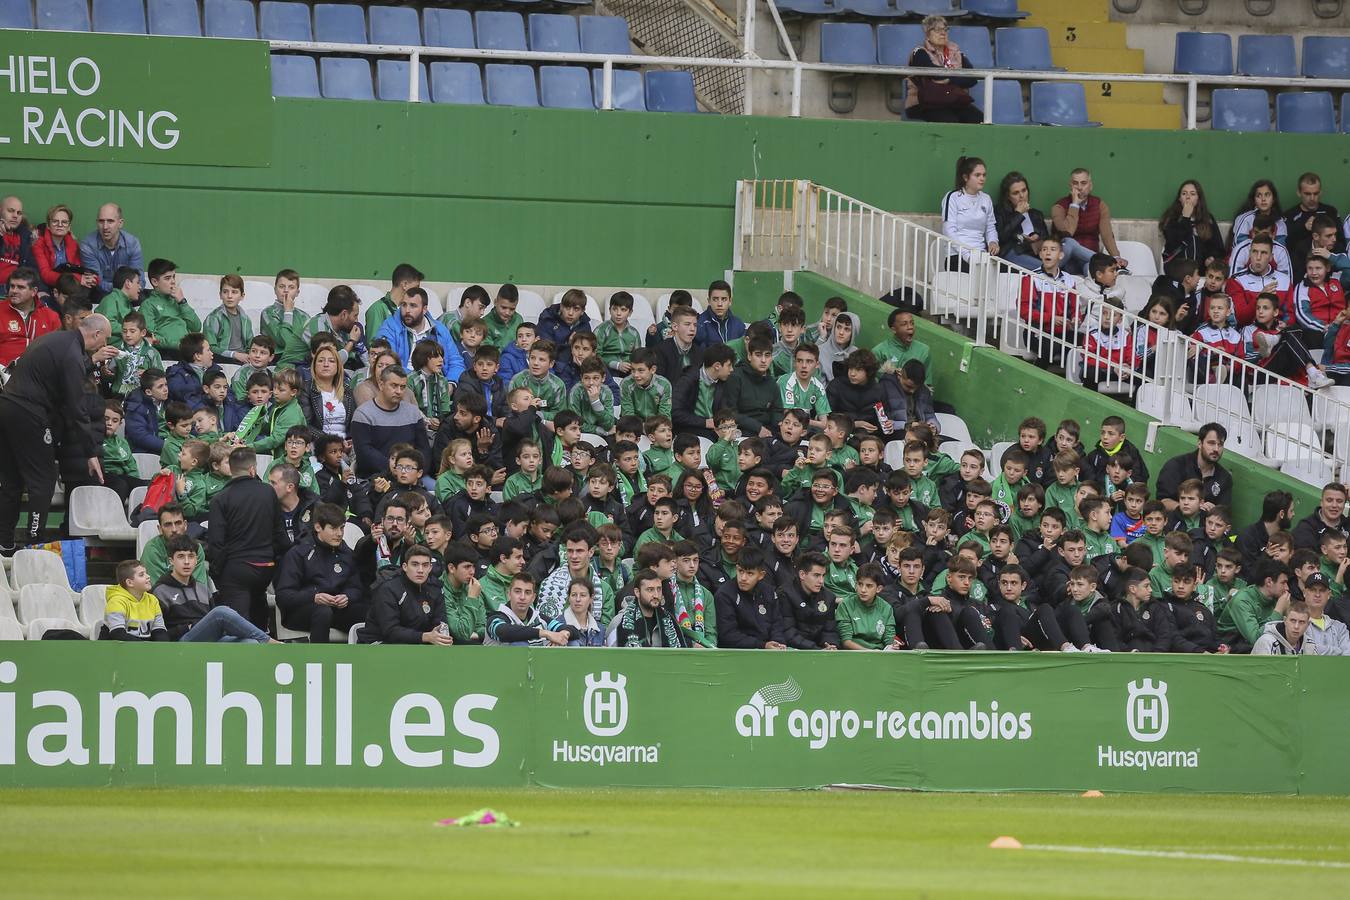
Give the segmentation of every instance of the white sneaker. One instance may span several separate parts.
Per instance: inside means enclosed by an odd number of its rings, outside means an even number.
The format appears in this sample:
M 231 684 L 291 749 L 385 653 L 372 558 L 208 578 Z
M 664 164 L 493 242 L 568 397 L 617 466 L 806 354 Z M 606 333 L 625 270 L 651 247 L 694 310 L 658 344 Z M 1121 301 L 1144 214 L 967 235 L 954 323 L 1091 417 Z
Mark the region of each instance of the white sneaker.
M 1279 342 L 1281 336 L 1278 334 L 1270 334 L 1263 332 L 1256 332 L 1253 338 L 1253 342 L 1261 352 L 1263 356 L 1269 356 Z
M 1314 367 L 1307 368 L 1308 385 L 1311 390 L 1319 390 L 1333 385 L 1335 382 L 1318 368 Z
M 1084 644 L 1083 652 L 1092 653 L 1110 653 L 1111 651 L 1099 647 L 1092 643 Z
M 1082 652 L 1075 646 L 1071 644 L 1067 644 L 1061 648 L 1061 652 L 1070 653 L 1075 653 Z

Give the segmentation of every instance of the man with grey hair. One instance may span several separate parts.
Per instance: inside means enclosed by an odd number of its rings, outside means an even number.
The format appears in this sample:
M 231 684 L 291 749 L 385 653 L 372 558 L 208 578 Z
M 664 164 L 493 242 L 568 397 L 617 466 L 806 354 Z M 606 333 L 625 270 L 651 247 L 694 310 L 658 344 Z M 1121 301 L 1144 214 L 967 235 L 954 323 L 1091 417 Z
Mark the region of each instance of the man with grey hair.
M 24 217 L 24 208 L 21 198 L 11 195 L 0 198 L 0 284 L 7 282 L 11 274 L 21 267 L 35 267 L 35 261 L 32 255 L 32 232 Z
M 430 443 L 424 416 L 414 403 L 404 401 L 408 374 L 401 366 L 390 365 L 381 372 L 375 397 L 359 406 L 353 416 L 349 432 L 355 452 L 357 477 L 367 478 L 387 470 L 390 464 L 389 456 L 394 444 L 409 443 L 420 451 L 424 460 L 430 459 Z
M 141 271 L 145 269 L 142 248 L 139 240 L 129 232 L 125 231 L 122 209 L 117 203 L 106 203 L 99 208 L 95 230 L 86 235 L 80 243 L 80 253 L 82 265 L 97 272 L 99 296 L 104 295 L 119 287 L 114 281 L 114 274 L 119 267 L 126 266 Z
M 87 472 L 95 484 L 103 481 L 98 445 L 93 440 L 88 405 L 82 401 L 91 384 L 89 377 L 90 368 L 116 356 L 116 349 L 107 344 L 112 332 L 107 318 L 94 313 L 83 320 L 75 330 L 55 331 L 35 339 L 11 369 L 10 378 L 0 398 L 0 524 L 0 554 L 9 555 L 15 548 L 13 525 L 19 518 L 21 496 L 28 494 L 29 517 L 24 530 L 24 542 L 35 543 L 42 539 L 58 473 L 56 449 L 59 444 L 86 461 Z

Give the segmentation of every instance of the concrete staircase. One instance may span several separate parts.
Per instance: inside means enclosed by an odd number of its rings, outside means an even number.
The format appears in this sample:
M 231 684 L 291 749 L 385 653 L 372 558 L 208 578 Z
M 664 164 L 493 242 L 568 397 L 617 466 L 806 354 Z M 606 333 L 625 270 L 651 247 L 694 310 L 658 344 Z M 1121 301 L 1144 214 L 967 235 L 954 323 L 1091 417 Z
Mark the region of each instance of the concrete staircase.
M 1031 14 L 1022 25 L 1047 28 L 1054 64 L 1070 71 L 1114 73 L 1145 73 L 1144 51 L 1129 48 L 1126 43 L 1127 24 L 1110 20 L 1110 0 L 1019 0 L 1019 8 Z M 1123 83 L 1107 81 L 1085 81 L 1084 85 L 1089 117 L 1111 128 L 1174 129 L 1181 127 L 1181 109 L 1165 103 L 1162 84 Z

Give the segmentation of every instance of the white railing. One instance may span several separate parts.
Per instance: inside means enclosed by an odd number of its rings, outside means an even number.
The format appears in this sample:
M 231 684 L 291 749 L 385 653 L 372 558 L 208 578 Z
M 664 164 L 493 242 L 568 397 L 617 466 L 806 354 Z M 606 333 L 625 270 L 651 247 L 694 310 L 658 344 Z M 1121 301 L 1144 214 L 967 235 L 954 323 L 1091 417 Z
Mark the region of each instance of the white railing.
M 790 77 L 790 117 L 801 117 L 803 72 L 881 76 L 932 76 L 932 68 L 844 65 L 787 60 L 770 60 L 751 57 L 737 59 L 655 56 L 632 54 L 596 54 L 430 47 L 403 45 L 286 41 L 269 41 L 272 50 L 323 54 L 336 53 L 409 59 L 409 101 L 420 102 L 419 64 L 424 60 L 453 59 L 520 62 L 533 64 L 563 62 L 603 68 L 601 109 L 613 109 L 613 66 L 649 66 L 669 68 L 732 68 L 787 72 Z M 1079 72 L 991 69 L 961 70 L 961 76 L 980 79 L 985 122 L 992 123 L 994 81 L 1131 82 L 1186 85 L 1187 89 L 1186 128 L 1196 130 L 1198 88 L 1201 84 L 1222 87 L 1297 87 L 1320 90 L 1350 90 L 1350 80 L 1159 74 Z M 744 114 L 751 114 L 753 91 L 746 88 Z
M 1068 379 L 1134 404 L 1164 424 L 1194 430 L 1207 421 L 1218 421 L 1228 428 L 1230 449 L 1318 484 L 1330 480 L 1336 466 L 1350 451 L 1350 388 L 1312 390 L 1170 328 L 1123 310 L 1111 313 L 1127 332 L 1131 353 L 1093 355 L 1085 350 L 1086 336 L 1099 324 L 1103 303 L 1065 292 L 1049 294 L 1065 305 L 1063 327 L 1022 304 L 1023 289 L 1034 275 L 1028 270 L 878 208 L 808 181 L 750 180 L 737 182 L 734 268 L 738 270 L 809 270 L 875 298 L 893 292 L 910 293 L 929 317 L 939 319 L 971 335 L 976 342 L 1046 366 L 1062 367 Z

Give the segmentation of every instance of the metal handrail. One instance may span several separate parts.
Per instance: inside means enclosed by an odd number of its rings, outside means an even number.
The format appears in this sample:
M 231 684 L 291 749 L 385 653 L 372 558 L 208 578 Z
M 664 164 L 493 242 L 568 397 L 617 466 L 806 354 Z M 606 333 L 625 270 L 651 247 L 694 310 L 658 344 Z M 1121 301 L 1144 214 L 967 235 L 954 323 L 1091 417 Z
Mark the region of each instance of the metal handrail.
M 1102 393 L 1137 397 L 1147 385 L 1153 395 L 1148 411 L 1164 424 L 1193 429 L 1209 419 L 1230 425 L 1230 442 L 1239 453 L 1263 460 L 1268 446 L 1273 457 L 1306 461 L 1307 467 L 1336 466 L 1325 448 L 1323 431 L 1333 436 L 1335 457 L 1344 458 L 1350 443 L 1350 403 L 1339 396 L 1313 390 L 1184 334 L 1148 321 L 1127 310 L 1118 314 L 1130 334 L 1131 347 L 1144 347 L 1151 361 L 1145 367 L 1123 366 L 1085 352 L 1082 337 L 1100 314 L 1101 303 L 1079 296 L 1078 326 L 1062 329 L 1021 318 L 1018 302 L 1025 278 L 1036 278 L 1030 270 L 991 256 L 985 248 L 962 245 L 933 230 L 810 181 L 738 181 L 734 265 L 735 269 L 810 270 L 874 297 L 907 288 L 923 295 L 928 313 L 960 327 L 980 345 L 992 345 L 1009 354 L 1063 366 L 1070 381 L 1080 381 L 1091 372 Z M 1260 394 L 1269 385 L 1278 386 L 1273 408 L 1258 416 L 1244 398 Z M 1228 409 L 1223 400 L 1226 384 L 1242 393 L 1244 410 Z M 963 259 L 965 272 L 947 262 L 956 257 Z M 1218 366 L 1224 367 L 1222 379 L 1210 380 Z
M 269 40 L 271 50 L 320 54 L 335 53 L 409 58 L 409 102 L 421 102 L 418 67 L 422 59 L 474 59 L 536 63 L 564 62 L 603 66 L 603 109 L 612 109 L 613 66 L 700 67 L 779 71 L 791 73 L 791 117 L 801 117 L 801 76 L 803 72 L 883 76 L 933 76 L 932 68 L 901 66 L 844 65 L 796 60 L 734 59 L 630 54 L 576 53 L 429 47 L 385 44 L 358 44 Z M 1326 90 L 1350 90 L 1350 80 L 1180 74 L 1073 72 L 1000 69 L 961 69 L 960 77 L 978 78 L 982 83 L 985 123 L 992 123 L 994 81 L 1130 82 L 1185 85 L 1187 89 L 1187 130 L 1196 130 L 1199 85 L 1230 87 L 1299 87 Z

